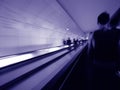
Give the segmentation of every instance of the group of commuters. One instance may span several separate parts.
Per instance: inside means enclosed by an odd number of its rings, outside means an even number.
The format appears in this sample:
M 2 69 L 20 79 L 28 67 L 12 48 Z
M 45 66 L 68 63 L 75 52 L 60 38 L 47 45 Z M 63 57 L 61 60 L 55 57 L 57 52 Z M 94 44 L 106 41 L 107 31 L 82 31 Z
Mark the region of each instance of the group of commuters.
M 92 78 L 96 82 L 94 82 L 95 86 L 93 87 L 96 87 L 95 90 L 113 90 L 112 86 L 115 83 L 110 79 L 112 78 L 116 79 L 117 75 L 118 75 L 119 79 L 118 77 L 117 80 L 120 81 L 119 73 L 120 69 L 120 29 L 118 27 L 120 24 L 120 7 L 117 11 L 117 12 L 111 19 L 109 13 L 105 12 L 101 13 L 98 17 L 98 21 L 99 29 L 91 33 L 90 32 L 90 36 L 88 44 L 88 59 L 91 65 L 93 71 L 92 73 L 94 74 Z M 118 90 L 117 87 L 118 89 L 117 84 L 115 88 L 114 86 L 114 90 Z M 120 86 L 119 85 L 119 90 L 120 90 Z M 114 83 L 111 84 L 109 83 Z M 94 90 L 93 88 L 92 90 Z M 119 83 L 120 85 L 120 82 Z
M 70 47 L 68 48 L 74 47 L 75 50 L 78 46 L 83 44 L 84 42 L 85 41 L 81 39 L 81 40 L 73 38 L 75 39 L 71 40 L 69 37 L 67 40 L 63 40 L 63 45 L 68 45 Z

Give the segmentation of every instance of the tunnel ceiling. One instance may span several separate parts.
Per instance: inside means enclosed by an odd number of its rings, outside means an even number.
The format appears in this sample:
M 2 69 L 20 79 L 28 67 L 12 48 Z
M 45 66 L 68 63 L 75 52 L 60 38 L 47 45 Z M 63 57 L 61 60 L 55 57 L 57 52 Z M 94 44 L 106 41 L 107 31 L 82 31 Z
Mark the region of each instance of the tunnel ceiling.
M 109 13 L 110 13 L 110 17 L 120 6 L 120 0 L 58 0 L 58 2 L 62 4 L 62 5 L 69 13 L 71 15 L 81 28 L 82 30 L 86 32 L 87 31 L 92 31 L 96 29 L 97 27 L 98 29 L 97 24 L 97 17 L 101 12 L 105 11 Z
M 77 26 L 73 20 L 72 22 L 72 19 L 67 14 L 62 7 L 58 4 L 56 0 L 0 0 L 0 13 L 3 20 L 3 17 L 5 17 L 7 21 L 3 21 L 5 22 L 4 26 L 5 24 L 8 25 L 6 23 L 9 23 L 9 25 L 10 27 L 13 26 L 13 25 L 10 25 L 11 24 L 13 24 L 13 22 L 11 23 L 8 22 L 8 18 L 9 19 L 11 19 L 15 21 L 20 22 L 23 24 L 30 24 L 32 26 L 34 23 L 34 26 L 38 24 L 38 26 L 47 28 L 57 30 L 59 29 L 60 30 L 65 33 L 68 28 L 70 30 L 66 32 L 71 32 L 71 33 L 79 35 L 82 34 L 82 33 L 78 25 Z M 21 27 L 19 26 L 14 23 L 15 28 L 16 27 Z

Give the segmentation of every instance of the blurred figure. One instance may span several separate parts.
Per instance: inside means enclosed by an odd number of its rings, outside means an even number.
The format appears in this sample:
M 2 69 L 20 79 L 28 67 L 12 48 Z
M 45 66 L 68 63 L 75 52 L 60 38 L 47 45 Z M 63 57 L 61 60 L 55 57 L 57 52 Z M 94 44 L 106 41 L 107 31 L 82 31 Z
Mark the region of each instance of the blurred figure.
M 71 48 L 71 46 L 72 42 L 70 38 L 67 39 L 67 44 L 69 47 L 70 50 Z
M 76 49 L 78 45 L 78 39 L 75 39 L 74 37 L 73 41 L 74 49 Z
M 109 21 L 110 17 L 109 19 L 109 14 L 106 12 L 101 13 L 98 17 L 98 25 L 101 27 L 93 33 L 92 32 L 91 40 L 89 44 L 89 58 L 87 59 L 91 60 L 91 66 L 93 67 L 92 71 L 93 69 L 93 86 L 94 86 L 92 90 L 111 90 L 109 89 L 119 90 L 114 88 L 118 88 L 116 83 L 113 86 L 111 82 L 115 83 L 114 82 L 116 78 L 115 74 L 116 70 L 116 63 L 118 63 L 118 58 L 117 60 L 118 54 L 117 49 L 118 51 L 118 45 L 120 34 L 118 32 L 120 31 L 117 31 L 114 29 L 109 30 L 107 27 L 107 25 Z M 112 29 L 113 27 L 115 25 L 112 25 Z
M 115 57 L 112 59 L 116 59 L 118 61 L 116 65 L 117 65 L 116 69 L 120 71 L 120 29 L 119 29 L 116 27 L 120 25 L 120 7 L 115 13 L 111 19 L 110 23 L 110 27 L 113 39 L 114 39 L 111 44 L 114 44 L 111 46 L 113 46 L 112 50 L 113 49 L 112 57 L 113 56 Z
M 63 41 L 63 45 L 67 45 L 67 42 L 64 38 Z
M 111 45 L 112 41 L 111 34 L 113 33 L 109 32 L 111 31 L 107 29 L 107 24 L 109 21 L 109 14 L 106 12 L 104 12 L 98 16 L 98 24 L 100 28 L 94 32 L 90 43 L 91 44 L 90 48 L 92 51 L 91 50 L 92 59 L 94 59 L 94 63 L 98 64 L 96 63 L 102 63 L 102 61 L 106 62 L 106 60 L 110 61 L 111 58 L 110 58 L 109 54 L 111 54 L 111 49 L 112 49 Z
M 119 8 L 112 17 L 110 21 L 110 25 L 111 29 L 113 28 L 117 28 L 117 26 L 120 26 L 120 8 Z
M 83 45 L 83 39 L 80 39 L 79 42 L 80 45 Z

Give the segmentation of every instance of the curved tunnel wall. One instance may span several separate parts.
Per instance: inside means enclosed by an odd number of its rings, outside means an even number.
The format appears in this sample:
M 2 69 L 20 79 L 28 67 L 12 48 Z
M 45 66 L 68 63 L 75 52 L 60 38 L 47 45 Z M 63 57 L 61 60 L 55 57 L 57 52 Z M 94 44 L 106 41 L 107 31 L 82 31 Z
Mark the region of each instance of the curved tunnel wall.
M 0 3 L 0 56 L 3 56 L 12 54 L 21 53 L 38 49 L 46 48 L 51 47 L 58 46 L 62 45 L 62 41 L 63 39 L 67 39 L 69 36 L 72 40 L 72 38 L 79 38 L 82 33 L 72 20 L 60 6 L 56 1 L 57 0 L 1 0 Z

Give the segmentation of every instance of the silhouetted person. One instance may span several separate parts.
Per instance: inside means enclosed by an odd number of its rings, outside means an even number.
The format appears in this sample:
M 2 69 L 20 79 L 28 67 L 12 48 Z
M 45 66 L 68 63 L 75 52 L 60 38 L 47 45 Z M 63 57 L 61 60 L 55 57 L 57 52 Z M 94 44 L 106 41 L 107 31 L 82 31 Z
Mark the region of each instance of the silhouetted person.
M 73 40 L 74 48 L 75 50 L 77 48 L 78 44 L 78 40 L 74 38 Z
M 113 49 L 112 47 L 113 51 L 113 54 L 112 52 L 113 59 L 116 59 L 117 61 L 116 65 L 118 66 L 116 67 L 118 71 L 119 70 L 120 72 L 120 29 L 117 28 L 118 25 L 119 27 L 120 21 L 120 7 L 115 13 L 112 18 L 110 22 L 110 27 L 112 35 L 112 37 L 114 40 L 112 42 Z
M 116 79 L 115 73 L 116 69 L 116 64 L 118 61 L 117 62 L 118 51 L 117 53 L 118 48 L 119 34 L 118 36 L 117 31 L 108 29 L 107 26 L 107 25 L 109 21 L 109 14 L 106 12 L 101 13 L 98 17 L 98 24 L 100 27 L 101 28 L 97 30 L 93 33 L 91 41 L 91 44 L 89 48 L 90 48 L 89 52 L 90 56 L 89 58 L 91 61 L 93 68 L 93 88 L 94 86 L 93 90 L 111 90 L 109 89 L 117 90 L 115 84 L 112 84 L 112 82 L 115 83 L 114 80 L 115 79 Z
M 67 44 L 69 47 L 70 50 L 71 48 L 71 46 L 72 42 L 70 38 L 67 39 Z
M 67 45 L 67 42 L 64 38 L 63 41 L 63 45 Z
M 106 27 L 107 22 L 108 24 L 109 18 L 109 14 L 108 14 L 105 12 L 104 12 L 98 16 L 98 24 L 100 27 L 100 29 L 99 29 L 94 32 L 90 43 L 91 45 L 89 48 L 91 53 L 89 54 L 93 57 L 90 58 L 95 60 L 93 61 L 104 61 L 108 60 L 109 56 L 108 58 L 109 51 L 108 53 L 109 49 L 109 47 L 111 43 L 111 41 L 110 37 L 108 33 L 108 29 Z

